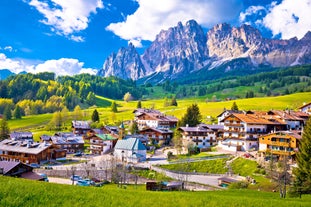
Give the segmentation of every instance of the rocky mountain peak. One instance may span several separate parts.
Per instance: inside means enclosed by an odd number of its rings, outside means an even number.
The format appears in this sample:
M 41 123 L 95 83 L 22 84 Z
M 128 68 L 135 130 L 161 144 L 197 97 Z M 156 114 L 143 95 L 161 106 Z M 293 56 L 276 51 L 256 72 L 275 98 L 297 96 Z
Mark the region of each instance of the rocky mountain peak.
M 103 69 L 99 71 L 98 75 L 104 76 L 105 77 L 112 76 L 116 76 L 124 79 L 128 79 L 129 78 L 135 80 L 143 77 L 147 74 L 146 73 L 145 69 L 141 61 L 140 56 L 132 43 L 128 43 L 130 44 L 126 47 L 123 47 L 119 49 L 117 53 L 112 53 L 105 61 L 103 67 Z
M 125 79 L 130 78 L 136 80 L 144 77 L 145 82 L 160 82 L 166 79 L 176 79 L 188 76 L 195 73 L 200 70 L 204 70 L 208 71 L 223 67 L 226 71 L 238 69 L 253 70 L 261 66 L 280 67 L 311 63 L 311 32 L 308 32 L 302 39 L 292 38 L 288 40 L 271 39 L 263 38 L 260 32 L 256 29 L 249 25 L 244 24 L 239 27 L 234 27 L 229 24 L 225 23 L 218 24 L 211 28 L 206 34 L 198 23 L 194 20 L 190 20 L 184 24 L 180 22 L 174 27 L 161 31 L 154 40 L 141 56 L 137 52 L 135 47 L 130 43 L 126 48 L 121 48 L 116 54 L 112 53 L 106 60 L 102 69 L 99 73 L 99 75 L 107 76 L 114 75 Z
M 202 28 L 198 25 L 196 21 L 190 20 L 184 26 L 180 21 L 176 27 L 172 27 L 167 30 L 163 30 L 157 35 L 155 40 L 142 56 L 144 64 L 154 71 L 161 72 L 169 71 L 170 75 L 178 73 L 189 70 L 190 64 L 192 68 L 199 68 L 203 67 L 203 62 L 207 59 L 208 55 L 208 51 L 206 47 L 206 37 L 204 33 Z

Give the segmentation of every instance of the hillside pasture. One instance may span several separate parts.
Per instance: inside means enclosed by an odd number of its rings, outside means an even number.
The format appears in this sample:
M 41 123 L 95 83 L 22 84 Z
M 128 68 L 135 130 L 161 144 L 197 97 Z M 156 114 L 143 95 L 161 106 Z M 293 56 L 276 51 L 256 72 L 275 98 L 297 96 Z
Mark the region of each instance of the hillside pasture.
M 146 191 L 144 185 L 136 187 L 128 184 L 127 188 L 118 188 L 117 185 L 112 184 L 97 188 L 95 187 L 85 187 L 48 183 L 0 176 L 0 206 L 12 207 L 25 206 L 115 206 L 125 206 L 129 207 L 134 206 L 136 207 L 141 206 L 161 206 L 165 207 L 176 206 L 215 206 L 219 207 L 236 206 L 276 206 L 280 207 L 285 206 L 309 206 L 311 202 L 311 195 L 306 195 L 301 198 L 292 198 L 280 199 L 278 193 L 244 190 L 231 190 L 217 191 L 195 192 L 160 192 Z

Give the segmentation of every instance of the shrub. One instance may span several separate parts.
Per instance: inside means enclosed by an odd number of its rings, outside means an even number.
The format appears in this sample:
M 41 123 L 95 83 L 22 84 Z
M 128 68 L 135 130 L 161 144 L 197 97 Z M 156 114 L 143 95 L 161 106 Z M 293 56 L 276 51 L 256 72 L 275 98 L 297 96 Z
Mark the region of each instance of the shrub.
M 239 182 L 232 183 L 229 185 L 229 189 L 244 189 L 248 188 L 248 184 L 249 186 L 248 182 L 243 181 L 239 181 Z

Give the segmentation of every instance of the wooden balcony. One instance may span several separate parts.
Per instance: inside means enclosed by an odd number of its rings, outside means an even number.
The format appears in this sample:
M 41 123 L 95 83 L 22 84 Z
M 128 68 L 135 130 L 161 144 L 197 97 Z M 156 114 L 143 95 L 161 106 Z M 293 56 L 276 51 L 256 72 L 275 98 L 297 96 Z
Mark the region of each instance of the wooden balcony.
M 275 141 L 271 141 L 271 145 L 276 146 L 290 147 L 290 143 L 284 142 Z
M 285 155 L 288 156 L 293 155 L 296 153 L 294 151 L 288 152 L 290 151 L 278 150 L 269 150 L 272 154 L 279 155 Z

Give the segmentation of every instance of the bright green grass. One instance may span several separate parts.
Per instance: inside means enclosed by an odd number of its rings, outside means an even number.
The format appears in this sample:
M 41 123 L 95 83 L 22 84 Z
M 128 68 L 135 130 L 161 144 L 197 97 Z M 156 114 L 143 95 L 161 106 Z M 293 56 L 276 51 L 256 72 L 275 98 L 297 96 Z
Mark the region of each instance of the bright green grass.
M 107 107 L 111 106 L 111 104 L 113 100 L 100 96 L 96 96 L 96 106 L 101 107 Z
M 276 206 L 280 207 L 285 206 L 310 206 L 311 200 L 311 195 L 306 195 L 301 198 L 292 198 L 280 199 L 277 193 L 260 192 L 248 190 L 232 190 L 220 191 L 198 192 L 159 192 L 145 191 L 143 186 L 129 186 L 125 189 L 116 187 L 116 185 L 107 185 L 99 188 L 91 187 L 85 187 L 47 183 L 0 176 L 0 206 L 10 207 L 29 206 L 75 206 L 79 207 L 82 206 L 86 207 L 91 206 L 121 206 L 132 207 L 142 206 L 146 207 L 159 206 L 163 207 L 170 206 L 215 206 L 219 207 L 238 206 Z
M 223 158 L 222 159 L 208 160 L 201 161 L 195 162 L 172 164 L 166 165 L 161 165 L 161 167 L 166 169 L 175 171 L 192 172 L 212 173 L 215 174 L 223 174 L 227 172 L 228 171 L 226 167 L 226 161 L 229 159 Z
M 11 130 L 11 131 L 15 130 L 20 131 L 25 129 L 28 130 L 31 128 L 33 129 L 40 128 L 41 128 L 47 124 L 51 119 L 53 114 L 41 114 L 39 115 L 35 115 L 25 116 L 21 118 L 23 119 L 17 119 L 9 120 L 8 123 Z
M 258 165 L 256 161 L 242 158 L 238 158 L 232 162 L 231 165 L 232 169 L 235 174 L 240 174 L 242 176 L 250 176 L 258 169 Z
M 142 101 L 142 107 L 147 108 L 154 108 L 168 115 L 173 115 L 180 119 L 185 114 L 187 107 L 194 103 L 197 103 L 200 109 L 202 116 L 202 121 L 207 123 L 207 117 L 211 116 L 215 117 L 221 113 L 224 108 L 230 109 L 232 105 L 233 101 L 215 102 L 208 102 L 207 104 L 203 98 L 187 99 L 177 100 L 179 106 L 175 107 L 163 107 L 164 99 Z M 240 110 L 259 110 L 282 109 L 290 108 L 291 109 L 296 109 L 305 102 L 310 102 L 311 98 L 311 92 L 307 92 L 305 93 L 298 93 L 285 96 L 257 98 L 235 100 Z M 122 121 L 129 120 L 133 120 L 134 116 L 133 112 L 137 105 L 137 101 L 123 102 L 125 101 L 116 101 L 118 106 L 118 113 L 111 113 L 110 105 L 106 107 L 101 107 L 95 108 L 98 110 L 100 117 L 100 121 L 104 124 L 118 124 Z M 42 115 L 35 115 L 23 117 L 21 120 L 10 120 L 8 121 L 11 131 L 16 130 L 33 130 L 37 128 L 44 130 L 43 127 L 49 122 L 52 117 L 52 114 L 44 114 Z M 84 120 L 91 120 L 91 116 L 94 108 L 84 110 Z M 96 98 L 108 101 L 111 99 L 108 99 L 98 97 Z

